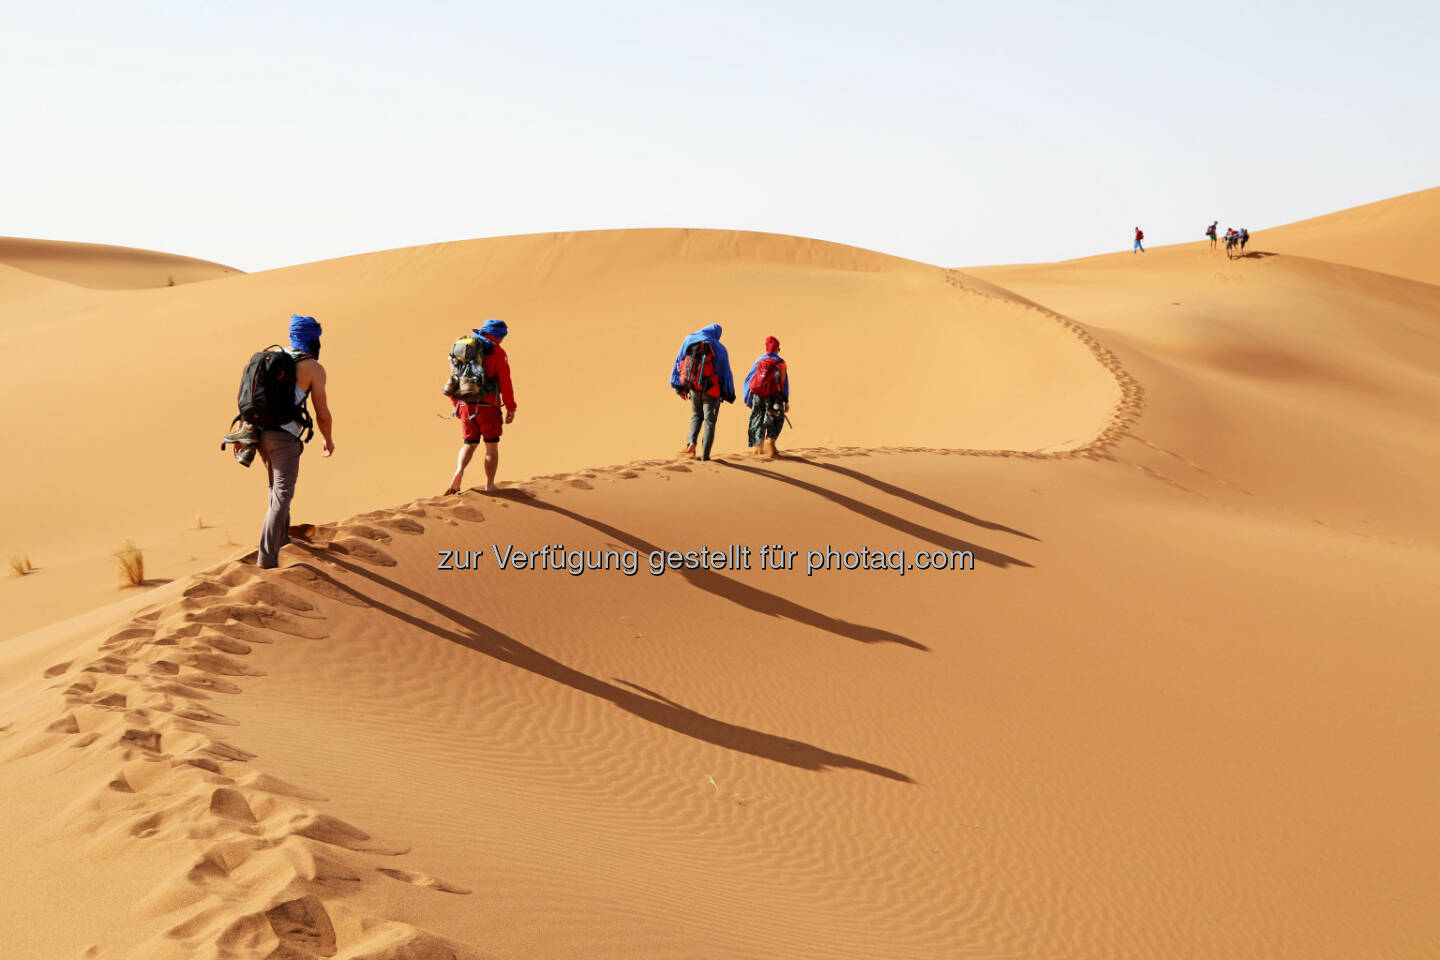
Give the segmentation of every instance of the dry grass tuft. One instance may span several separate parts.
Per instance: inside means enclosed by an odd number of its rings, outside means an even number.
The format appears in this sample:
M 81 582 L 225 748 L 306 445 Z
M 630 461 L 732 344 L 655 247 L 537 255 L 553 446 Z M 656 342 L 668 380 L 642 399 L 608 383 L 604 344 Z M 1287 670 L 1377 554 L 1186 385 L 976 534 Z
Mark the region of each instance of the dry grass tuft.
M 23 576 L 33 571 L 33 567 L 28 556 L 29 555 L 15 555 L 10 558 L 9 564 L 14 576 Z
M 138 586 L 144 584 L 144 565 L 142 551 L 131 541 L 127 541 L 123 547 L 112 555 L 119 565 L 123 575 L 130 584 Z

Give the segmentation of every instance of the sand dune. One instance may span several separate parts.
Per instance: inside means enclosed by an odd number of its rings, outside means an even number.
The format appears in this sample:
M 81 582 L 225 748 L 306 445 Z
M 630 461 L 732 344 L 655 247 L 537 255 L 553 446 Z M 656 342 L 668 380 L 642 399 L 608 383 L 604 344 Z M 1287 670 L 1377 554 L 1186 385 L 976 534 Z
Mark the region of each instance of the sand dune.
M 123 316 L 174 342 L 189 315 L 210 318 L 216 401 L 174 414 L 199 436 L 267 314 L 306 299 L 332 321 L 324 359 L 335 371 L 337 416 L 366 405 L 355 383 L 431 374 L 434 348 L 483 295 L 511 320 L 522 414 L 505 465 L 541 475 L 498 495 L 425 496 L 454 425 L 421 435 L 434 398 L 401 394 L 340 426 L 335 460 L 305 463 L 305 511 L 324 522 L 313 546 L 286 548 L 277 572 L 225 558 L 106 610 L 0 642 L 0 788 L 13 830 L 0 834 L 0 921 L 23 956 L 112 958 L 771 957 L 1428 957 L 1438 940 L 1434 790 L 1440 513 L 1433 504 L 1440 384 L 1440 288 L 1388 272 L 1269 251 L 1232 262 L 1192 245 L 1058 264 L 954 272 L 796 239 L 679 230 L 513 238 L 398 251 L 56 308 L 56 323 Z M 655 378 L 602 391 L 620 430 L 575 425 L 576 390 L 537 377 L 599 340 L 661 374 L 680 333 L 716 319 L 734 342 L 778 332 L 796 369 L 794 457 L 701 464 L 667 459 L 681 417 Z M 255 479 L 208 451 L 171 446 L 107 503 L 58 474 L 5 491 L 6 503 L 163 532 L 196 478 L 214 478 L 219 512 L 256 513 Z M 799 551 L 800 570 L 645 570 L 652 551 L 773 543 Z M 827 546 L 973 557 L 973 571 L 803 571 L 807 551 Z M 635 551 L 639 571 L 497 570 L 495 550 L 540 548 Z M 885 403 L 856 398 L 824 375 L 875 343 Z M 165 391 L 115 339 L 137 409 L 161 409 Z M 80 554 L 105 540 L 75 526 L 52 536 Z M 483 550 L 477 570 L 440 570 L 447 552 Z M 0 583 L 12 598 L 79 569 Z M 184 396 L 204 395 L 204 377 L 186 369 Z M 425 453 L 386 456 L 394 436 Z
M 124 289 L 173 286 L 242 273 L 234 268 L 211 262 L 178 255 L 134 248 L 95 244 L 20 238 L 0 237 L 0 264 L 83 287 L 102 289 Z
M 0 321 L 12 350 L 33 360 L 0 385 L 0 444 L 26 446 L 44 467 L 45 507 L 7 517 L 5 550 L 28 553 L 48 574 L 24 584 L 36 599 L 17 601 L 0 636 L 39 626 L 114 596 L 108 554 L 128 537 L 143 546 L 157 578 L 202 569 L 256 535 L 263 483 L 217 450 L 233 411 L 240 370 L 252 352 L 283 338 L 291 311 L 312 313 L 328 326 L 324 347 L 339 447 L 334 460 L 307 457 L 296 510 L 342 516 L 447 487 L 460 435 L 441 394 L 449 342 L 489 316 L 507 317 L 521 415 L 504 440 L 504 476 L 517 477 L 670 454 L 682 446 L 689 410 L 664 385 L 680 338 L 711 321 L 723 324 L 741 378 L 771 332 L 796 359 L 791 369 L 807 398 L 792 411 L 798 442 L 829 445 L 919 445 L 1044 450 L 1079 446 L 1100 431 L 1123 395 L 1117 381 L 1074 334 L 1048 314 L 959 288 L 945 271 L 848 247 L 770 235 L 673 230 L 539 235 L 405 249 L 160 290 L 122 292 L 56 303 L 44 311 L 0 301 Z M 728 406 L 721 418 L 717 453 L 744 449 L 744 411 Z M 0 478 L 0 498 L 8 504 L 32 500 L 36 475 L 11 471 Z M 52 348 L 77 337 L 88 345 L 79 354 Z
M 1354 266 L 1432 284 L 1440 283 L 1440 260 L 1435 253 L 1434 237 L 1440 232 L 1440 186 L 1268 230 L 1256 238 L 1258 248 Z

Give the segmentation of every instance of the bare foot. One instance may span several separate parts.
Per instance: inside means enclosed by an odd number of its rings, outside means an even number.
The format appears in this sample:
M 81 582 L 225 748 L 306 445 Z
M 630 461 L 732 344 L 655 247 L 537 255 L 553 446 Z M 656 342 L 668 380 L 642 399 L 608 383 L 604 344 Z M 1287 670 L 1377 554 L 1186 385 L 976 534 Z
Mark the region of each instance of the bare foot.
M 499 485 L 491 483 L 493 484 L 489 484 L 484 488 L 486 492 L 497 492 L 501 489 Z
M 459 493 L 463 482 L 463 474 L 457 473 L 452 479 L 445 495 L 451 495 Z

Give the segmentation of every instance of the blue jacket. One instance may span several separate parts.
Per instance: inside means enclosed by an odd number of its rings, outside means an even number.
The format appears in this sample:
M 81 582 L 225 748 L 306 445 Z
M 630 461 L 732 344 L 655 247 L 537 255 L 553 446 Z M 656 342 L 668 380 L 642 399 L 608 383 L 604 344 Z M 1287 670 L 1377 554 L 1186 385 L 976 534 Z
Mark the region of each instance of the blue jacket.
M 726 402 L 733 402 L 736 398 L 732 373 L 726 348 L 720 341 L 722 330 L 720 324 L 711 324 L 688 336 L 683 340 L 674 363 L 670 380 L 671 387 L 678 392 L 682 390 L 680 379 L 680 368 L 683 363 L 686 349 L 693 344 L 702 341 L 709 341 L 714 351 L 715 357 L 714 363 L 719 382 L 721 398 Z
M 755 361 L 744 379 L 743 392 L 743 401 L 747 407 L 752 405 L 752 397 L 750 386 L 760 360 L 769 357 L 780 358 L 778 353 L 765 353 Z M 781 395 L 787 403 L 790 395 L 789 389 L 790 385 L 787 366 L 786 382 Z

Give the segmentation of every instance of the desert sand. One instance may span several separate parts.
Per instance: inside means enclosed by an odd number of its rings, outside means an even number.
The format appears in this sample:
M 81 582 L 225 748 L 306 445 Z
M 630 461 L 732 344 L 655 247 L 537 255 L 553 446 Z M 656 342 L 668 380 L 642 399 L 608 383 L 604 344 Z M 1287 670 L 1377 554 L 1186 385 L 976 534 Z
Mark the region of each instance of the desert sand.
M 76 244 L 43 270 L 0 256 L 0 335 L 16 369 L 0 386 L 4 518 L 2 550 L 31 556 L 36 572 L 0 580 L 1 927 L 13 956 L 42 958 L 490 958 L 1431 957 L 1440 938 L 1437 696 L 1440 287 L 1424 252 L 1440 223 L 1440 189 L 1255 233 L 1246 257 L 1230 261 L 1201 242 L 1061 263 L 951 270 L 803 238 L 715 231 L 657 230 L 532 235 L 396 250 L 258 273 L 140 282 L 121 252 Z M 218 450 L 245 357 L 282 336 L 292 311 L 323 321 L 338 452 L 304 457 L 294 517 L 321 524 L 313 544 L 287 547 L 275 572 L 248 562 L 263 507 L 263 477 Z M 684 333 L 720 322 L 739 377 L 774 333 L 794 373 L 793 423 L 774 462 L 745 455 L 743 409 L 722 409 L 715 463 L 676 459 L 689 413 L 662 381 Z M 439 394 L 448 340 L 489 316 L 506 318 L 520 412 L 502 444 L 502 494 L 442 496 L 459 439 Z M 824 548 L 970 555 L 967 570 L 804 570 L 807 552 Z M 638 572 L 497 569 L 494 553 L 545 547 L 636 554 Z M 753 569 L 647 571 L 653 551 L 750 546 Z M 145 549 L 148 586 L 120 589 L 109 553 L 128 537 Z M 759 570 L 762 544 L 798 551 L 799 570 Z M 483 550 L 474 570 L 441 570 L 446 552 Z

